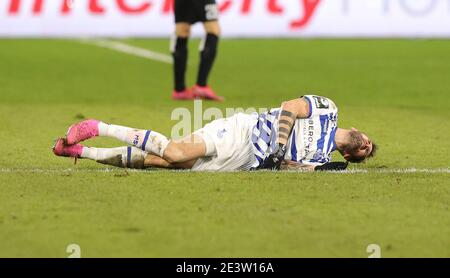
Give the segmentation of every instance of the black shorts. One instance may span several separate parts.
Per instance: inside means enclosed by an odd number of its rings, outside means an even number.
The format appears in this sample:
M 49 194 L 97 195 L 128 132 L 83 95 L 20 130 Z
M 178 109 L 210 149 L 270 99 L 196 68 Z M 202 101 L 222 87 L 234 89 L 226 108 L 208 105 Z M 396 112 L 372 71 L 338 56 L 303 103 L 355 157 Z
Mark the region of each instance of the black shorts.
M 197 22 L 201 22 L 214 21 L 218 20 L 218 7 L 215 0 L 175 0 L 174 6 L 175 14 L 175 23 L 181 23 L 183 22 L 193 24 Z

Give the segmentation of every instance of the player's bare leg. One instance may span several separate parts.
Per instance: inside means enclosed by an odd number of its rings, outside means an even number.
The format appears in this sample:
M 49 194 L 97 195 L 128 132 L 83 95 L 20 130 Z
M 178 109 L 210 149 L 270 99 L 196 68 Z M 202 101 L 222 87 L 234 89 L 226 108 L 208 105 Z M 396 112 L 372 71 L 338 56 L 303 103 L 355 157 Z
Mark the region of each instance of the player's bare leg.
M 206 153 L 206 145 L 201 137 L 193 134 L 181 140 L 171 140 L 164 152 L 163 157 L 158 156 L 153 154 L 147 154 L 144 161 L 144 168 L 157 168 L 180 169 L 191 169 L 196 162 L 198 158 L 204 157 Z
M 151 154 L 147 154 L 144 161 L 144 167 L 147 168 L 163 168 L 172 169 L 176 167 L 162 158 L 158 156 Z
M 208 78 L 213 66 L 217 53 L 218 44 L 221 31 L 219 23 L 216 19 L 215 21 L 208 21 L 203 23 L 206 35 L 200 44 L 200 62 L 197 80 L 196 84 L 192 90 L 195 96 L 199 98 L 218 101 L 223 101 L 224 98 L 216 95 L 214 91 L 208 86 Z
M 179 140 L 170 140 L 165 136 L 153 130 L 148 130 L 136 129 L 128 127 L 104 123 L 99 121 L 98 126 L 98 134 L 101 136 L 111 137 L 119 140 L 151 154 L 154 154 L 164 159 L 171 164 L 178 163 L 182 163 L 200 158 L 206 155 L 207 151 L 205 142 L 200 136 L 193 134 Z
M 191 91 L 187 89 L 185 82 L 185 75 L 187 66 L 188 54 L 188 40 L 190 35 L 191 27 L 190 23 L 179 22 L 181 23 L 176 23 L 175 31 L 175 35 L 172 39 L 171 46 L 171 50 L 173 58 L 174 63 L 173 67 L 174 71 L 174 90 L 171 97 L 175 100 L 187 100 L 194 99 L 194 96 Z
M 191 134 L 185 138 L 178 140 L 171 140 L 167 146 L 162 156 L 162 158 L 172 164 L 180 163 L 184 163 L 197 160 L 198 158 L 205 157 L 207 153 L 207 149 L 206 145 L 204 141 L 199 135 Z
M 148 154 L 145 159 L 144 166 L 146 168 L 160 168 L 183 169 L 191 169 L 199 158 L 206 156 L 207 152 L 207 148 L 205 143 L 203 139 L 199 135 L 191 134 L 185 138 L 178 140 L 174 140 L 170 141 L 168 145 L 163 154 L 163 157 L 159 157 L 151 154 Z
M 54 154 L 58 156 L 69 157 L 81 159 L 89 159 L 102 164 L 123 168 L 139 169 L 150 168 L 184 169 L 190 169 L 194 165 L 196 160 L 193 160 L 180 163 L 170 163 L 166 160 L 158 156 L 151 154 L 149 154 L 137 148 L 127 146 L 115 148 L 104 148 L 86 147 L 80 144 L 72 145 L 67 145 L 66 140 L 60 137 L 55 143 L 53 150 Z
M 203 23 L 204 29 L 207 34 L 213 34 L 219 37 L 220 37 L 221 33 L 221 30 L 220 25 L 218 21 L 208 21 Z
M 163 168 L 190 168 L 198 158 L 203 157 L 209 152 L 215 150 L 207 150 L 207 146 L 201 136 L 192 134 L 180 140 L 170 140 L 165 136 L 157 132 L 151 130 L 137 129 L 119 125 L 109 124 L 96 120 L 86 120 L 71 126 L 68 131 L 65 139 L 59 139 L 54 149 L 55 154 L 59 156 L 66 156 L 92 159 L 99 162 L 110 159 L 109 156 L 120 155 L 124 158 L 127 154 L 129 159 L 135 152 L 139 160 L 139 166 L 141 157 L 145 158 L 147 154 L 153 154 L 165 160 L 165 162 L 148 159 L 148 166 L 155 166 L 159 165 Z M 107 149 L 87 148 L 79 144 L 81 142 L 97 136 L 101 136 L 114 138 L 133 146 L 113 149 Z M 118 162 L 113 166 L 120 166 Z M 122 163 L 129 164 L 129 161 Z
M 144 168 L 155 168 L 176 169 L 191 169 L 194 165 L 197 159 L 189 161 L 180 163 L 175 163 L 173 164 L 158 156 L 150 154 L 148 154 L 145 158 L 144 164 Z

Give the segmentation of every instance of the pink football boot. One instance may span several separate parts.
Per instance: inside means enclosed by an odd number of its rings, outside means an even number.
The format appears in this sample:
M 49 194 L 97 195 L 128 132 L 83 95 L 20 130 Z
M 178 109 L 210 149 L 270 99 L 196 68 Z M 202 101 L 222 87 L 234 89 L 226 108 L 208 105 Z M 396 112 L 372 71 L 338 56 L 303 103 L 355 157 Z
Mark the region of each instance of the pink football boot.
M 64 142 L 68 145 L 74 145 L 85 140 L 95 137 L 99 135 L 99 132 L 98 125 L 100 121 L 91 119 L 90 120 L 86 120 L 76 124 L 72 125 L 68 130 L 66 136 L 66 142 Z
M 195 97 L 193 93 L 189 90 L 183 90 L 185 91 L 178 92 L 174 90 L 172 94 L 172 99 L 175 100 L 191 100 L 195 99 Z
M 211 100 L 220 102 L 224 101 L 224 98 L 215 94 L 215 92 L 208 86 L 201 86 L 197 85 L 192 88 L 192 91 L 195 97 L 198 98 L 207 100 Z
M 83 147 L 81 144 L 71 145 L 66 145 L 65 140 L 62 138 L 58 138 L 60 139 L 57 139 L 52 149 L 53 149 L 53 153 L 57 156 L 70 157 L 77 158 L 81 157 Z

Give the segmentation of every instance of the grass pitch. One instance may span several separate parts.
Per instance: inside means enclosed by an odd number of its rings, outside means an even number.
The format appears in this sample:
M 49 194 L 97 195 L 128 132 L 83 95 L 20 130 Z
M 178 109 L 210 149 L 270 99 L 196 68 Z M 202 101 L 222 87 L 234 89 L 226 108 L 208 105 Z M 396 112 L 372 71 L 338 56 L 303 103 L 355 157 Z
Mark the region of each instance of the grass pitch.
M 177 107 L 193 108 L 191 102 L 174 102 L 170 100 L 172 82 L 170 65 L 123 54 L 70 40 L 0 40 L 0 205 L 0 257 L 67 257 L 66 246 L 71 243 L 80 244 L 82 257 L 367 257 L 366 246 L 373 243 L 380 245 L 382 257 L 450 257 L 450 184 L 449 180 L 450 112 L 450 41 L 424 40 L 222 40 L 220 54 L 211 79 L 212 86 L 228 99 L 224 104 L 204 103 L 203 107 L 277 107 L 283 101 L 311 92 L 331 97 L 338 104 L 341 128 L 355 126 L 369 134 L 381 146 L 378 156 L 367 164 L 353 165 L 348 173 L 296 173 L 288 172 L 220 173 L 201 173 L 166 171 L 127 171 L 80 160 L 76 166 L 71 160 L 54 157 L 50 149 L 54 138 L 63 135 L 70 124 L 84 118 L 96 118 L 115 123 L 156 130 L 168 134 L 176 122 L 170 119 L 172 110 Z M 167 53 L 169 43 L 164 40 L 125 40 L 127 44 Z M 192 41 L 190 50 L 189 80 L 195 80 L 197 64 L 196 41 Z M 96 139 L 86 144 L 100 146 L 121 146 L 120 142 L 108 139 Z

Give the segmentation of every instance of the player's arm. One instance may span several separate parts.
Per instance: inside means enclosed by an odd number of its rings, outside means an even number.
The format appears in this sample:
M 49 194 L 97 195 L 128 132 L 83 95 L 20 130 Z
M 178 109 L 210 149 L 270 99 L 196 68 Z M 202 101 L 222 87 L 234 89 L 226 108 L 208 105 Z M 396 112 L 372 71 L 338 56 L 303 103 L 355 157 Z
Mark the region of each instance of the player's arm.
M 277 142 L 278 142 L 278 147 L 275 153 L 271 154 L 263 163 L 262 168 L 267 169 L 271 169 L 276 170 L 280 169 L 283 160 L 286 152 L 286 146 L 293 127 L 296 119 L 304 118 L 308 118 L 310 114 L 310 108 L 309 101 L 302 97 L 300 98 L 288 101 L 282 103 L 279 121 L 279 126 Z
M 296 119 L 308 118 L 310 112 L 309 101 L 302 97 L 303 98 L 298 98 L 293 100 L 287 101 L 282 103 L 279 124 L 278 143 L 281 144 L 286 145 Z
M 311 165 L 304 164 L 300 163 L 294 161 L 284 160 L 281 165 L 280 170 L 287 170 L 294 171 L 307 172 L 314 171 L 315 166 Z
M 305 172 L 314 171 L 342 171 L 347 169 L 348 163 L 346 162 L 330 162 L 320 165 L 309 165 L 300 163 L 293 161 L 284 160 L 281 165 L 280 170 L 288 170 Z

